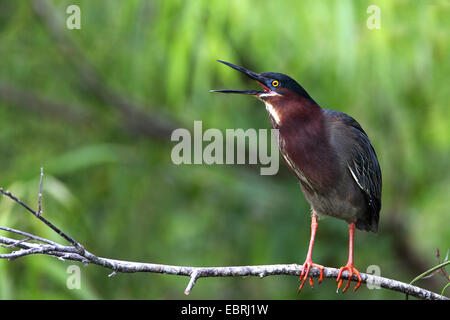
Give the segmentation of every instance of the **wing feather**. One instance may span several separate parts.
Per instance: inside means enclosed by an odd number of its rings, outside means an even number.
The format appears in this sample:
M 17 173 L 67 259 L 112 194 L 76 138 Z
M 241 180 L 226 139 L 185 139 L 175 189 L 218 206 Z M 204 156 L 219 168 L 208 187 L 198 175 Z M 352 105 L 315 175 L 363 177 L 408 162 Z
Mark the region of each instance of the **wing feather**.
M 374 231 L 378 229 L 379 213 L 381 209 L 381 196 L 382 180 L 381 171 L 375 151 L 366 133 L 355 119 L 341 112 L 330 110 L 326 110 L 331 117 L 344 123 L 350 130 L 349 136 L 353 138 L 351 142 L 352 147 L 350 153 L 347 157 L 347 167 L 354 181 L 363 192 L 370 215 L 368 222 L 368 227 Z

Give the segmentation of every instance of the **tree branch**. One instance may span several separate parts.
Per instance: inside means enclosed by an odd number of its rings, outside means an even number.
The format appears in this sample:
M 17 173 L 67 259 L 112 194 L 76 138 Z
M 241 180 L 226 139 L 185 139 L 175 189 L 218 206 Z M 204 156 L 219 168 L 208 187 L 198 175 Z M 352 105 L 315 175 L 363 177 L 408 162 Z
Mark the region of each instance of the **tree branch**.
M 1 230 L 27 237 L 19 240 L 4 236 L 0 236 L 0 243 L 9 248 L 13 247 L 20 249 L 9 253 L 0 254 L 0 259 L 6 259 L 11 260 L 30 255 L 41 254 L 57 257 L 62 260 L 80 261 L 86 265 L 94 264 L 114 271 L 108 276 L 113 277 L 117 272 L 128 273 L 147 272 L 182 276 L 186 276 L 190 279 L 184 293 L 188 295 L 199 278 L 214 277 L 235 277 L 254 276 L 262 278 L 267 276 L 284 275 L 292 275 L 299 276 L 302 270 L 302 266 L 297 264 L 287 264 L 244 266 L 216 267 L 203 267 L 181 266 L 136 262 L 113 259 L 100 257 L 84 249 L 82 245 L 54 225 L 40 214 L 10 192 L 0 188 L 0 193 L 18 203 L 37 218 L 43 222 L 55 232 L 71 244 L 71 246 L 66 246 L 26 232 L 6 227 L 0 227 Z M 421 299 L 436 300 L 449 300 L 446 297 L 421 288 L 391 279 L 368 274 L 360 273 L 362 282 L 410 295 Z M 324 267 L 324 278 L 337 278 L 339 270 L 335 268 Z M 312 268 L 309 276 L 317 278 L 320 274 L 320 269 Z M 43 171 L 41 171 L 41 179 L 38 192 L 42 193 L 42 187 Z M 348 279 L 348 272 L 343 272 L 342 279 Z M 41 207 L 42 195 L 39 195 L 38 207 Z M 354 274 L 350 281 L 358 281 Z

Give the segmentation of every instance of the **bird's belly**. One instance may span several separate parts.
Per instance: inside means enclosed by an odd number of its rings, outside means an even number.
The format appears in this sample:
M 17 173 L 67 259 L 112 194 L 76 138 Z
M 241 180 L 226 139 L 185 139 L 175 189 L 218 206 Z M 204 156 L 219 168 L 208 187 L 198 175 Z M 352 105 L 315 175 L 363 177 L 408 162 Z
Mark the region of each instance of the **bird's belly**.
M 350 192 L 344 188 L 340 188 L 338 187 L 330 189 L 326 194 L 320 194 L 316 192 L 312 192 L 301 185 L 302 191 L 312 208 L 320 217 L 325 216 L 329 216 L 341 219 L 346 221 L 349 223 L 354 222 L 363 216 L 366 213 L 361 211 L 361 203 L 364 203 L 364 198 L 361 192 L 356 193 Z
M 302 191 L 314 211 L 320 216 L 331 216 L 349 221 L 355 221 L 358 213 L 353 206 L 349 204 L 348 196 L 345 195 L 345 192 L 340 192 L 341 188 L 329 188 L 325 194 L 317 191 L 313 184 L 305 175 L 302 171 L 289 156 L 286 152 L 282 152 L 281 154 L 283 158 L 299 180 Z
M 331 158 L 325 159 L 328 161 L 322 161 L 326 153 L 317 148 L 307 148 L 301 147 L 299 143 L 291 144 L 280 133 L 279 140 L 280 153 L 287 165 L 299 180 L 302 191 L 313 210 L 320 216 L 332 216 L 349 222 L 355 222 L 367 213 L 361 208 L 366 208 L 364 196 L 360 189 L 352 179 L 349 173 L 339 174 L 339 159 Z M 304 149 L 310 150 L 307 160 L 301 157 L 304 153 Z

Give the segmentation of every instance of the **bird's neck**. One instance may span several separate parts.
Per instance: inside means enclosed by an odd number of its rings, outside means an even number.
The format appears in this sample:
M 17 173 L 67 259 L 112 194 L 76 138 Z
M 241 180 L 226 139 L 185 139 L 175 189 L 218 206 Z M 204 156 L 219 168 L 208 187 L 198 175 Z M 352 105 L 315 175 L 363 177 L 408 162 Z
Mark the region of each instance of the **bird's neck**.
M 278 126 L 280 135 L 285 141 L 291 152 L 300 153 L 299 157 L 304 159 L 310 157 L 314 157 L 324 152 L 329 145 L 329 138 L 322 109 L 315 102 L 304 99 L 300 99 L 291 104 L 284 105 L 279 113 L 280 120 Z
M 268 112 L 271 118 L 273 126 L 280 129 L 283 128 L 288 130 L 294 127 L 298 127 L 300 126 L 306 129 L 311 126 L 320 124 L 323 119 L 322 109 L 314 101 L 301 96 L 296 96 L 295 99 L 288 99 L 277 96 L 264 101 Z

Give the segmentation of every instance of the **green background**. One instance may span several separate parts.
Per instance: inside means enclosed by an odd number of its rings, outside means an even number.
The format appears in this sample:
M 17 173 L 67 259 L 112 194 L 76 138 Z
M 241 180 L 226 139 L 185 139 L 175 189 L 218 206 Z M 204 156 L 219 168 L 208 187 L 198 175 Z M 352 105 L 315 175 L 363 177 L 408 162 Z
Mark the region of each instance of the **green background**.
M 210 88 L 257 88 L 242 75 L 214 60 L 226 60 L 258 72 L 269 71 L 286 73 L 296 79 L 321 106 L 346 112 L 357 119 L 368 134 L 378 154 L 383 174 L 383 197 L 379 234 L 356 232 L 356 267 L 364 273 L 369 265 L 378 265 L 383 276 L 406 282 L 437 263 L 436 248 L 445 256 L 450 244 L 450 127 L 449 54 L 450 6 L 449 1 L 173 1 L 28 1 L 0 0 L 0 185 L 36 208 L 40 166 L 44 168 L 44 215 L 98 256 L 128 260 L 178 265 L 209 266 L 304 263 L 310 232 L 310 210 L 295 179 L 280 160 L 280 172 L 274 176 L 259 176 L 259 165 L 174 165 L 171 160 L 170 129 L 182 127 L 192 130 L 194 120 L 202 120 L 205 128 L 270 128 L 264 104 L 248 97 L 211 94 Z M 66 286 L 68 263 L 46 256 L 30 256 L 13 261 L 0 260 L 0 298 L 7 299 L 181 299 L 189 278 L 155 274 L 119 274 L 109 279 L 109 270 L 93 265 L 81 268 L 81 290 L 69 290 Z M 297 276 L 278 276 L 265 278 L 206 278 L 198 281 L 189 298 L 200 299 L 404 299 L 401 294 L 383 290 L 369 290 L 364 284 L 357 293 L 335 294 L 335 281 L 328 279 L 312 290 L 308 286 L 297 296 Z M 314 255 L 315 263 L 338 268 L 347 262 L 348 234 L 346 222 L 330 218 L 320 220 Z M 57 235 L 9 199 L 0 198 L 0 225 L 31 232 L 64 243 Z M 81 9 L 81 30 L 66 29 L 66 7 L 77 3 Z M 381 29 L 367 28 L 367 7 L 373 3 L 380 7 Z M 417 284 L 439 292 L 446 281 L 437 276 Z M 161 127 L 155 128 L 146 120 L 156 118 Z M 146 116 L 130 113 L 129 105 Z

